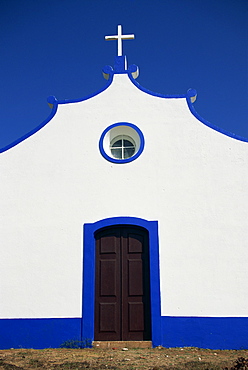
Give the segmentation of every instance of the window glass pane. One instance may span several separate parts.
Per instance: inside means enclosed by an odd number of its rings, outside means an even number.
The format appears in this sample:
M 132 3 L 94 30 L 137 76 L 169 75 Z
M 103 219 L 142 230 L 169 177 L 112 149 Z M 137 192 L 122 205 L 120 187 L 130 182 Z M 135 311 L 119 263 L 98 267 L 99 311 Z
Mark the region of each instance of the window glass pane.
M 114 158 L 121 159 L 122 159 L 122 151 L 121 147 L 120 149 L 112 149 L 111 147 L 111 152 Z
M 124 138 L 123 143 L 124 141 L 124 147 L 133 147 L 134 146 L 129 140 L 125 140 Z
M 135 150 L 135 148 L 133 147 L 131 148 L 124 148 L 124 159 L 129 158 L 134 154 Z
M 122 140 L 118 140 L 112 144 L 112 147 L 121 147 L 122 145 Z

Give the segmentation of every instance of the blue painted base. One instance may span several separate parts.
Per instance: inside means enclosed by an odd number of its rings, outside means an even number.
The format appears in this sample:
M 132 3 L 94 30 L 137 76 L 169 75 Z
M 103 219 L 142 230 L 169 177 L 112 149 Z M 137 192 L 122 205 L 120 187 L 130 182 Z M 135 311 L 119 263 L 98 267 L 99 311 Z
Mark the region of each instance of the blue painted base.
M 214 349 L 248 349 L 248 318 L 219 318 L 187 317 L 161 317 L 161 343 L 153 342 L 153 346 L 161 345 L 164 347 L 194 347 Z M 51 348 L 58 348 L 65 342 L 81 341 L 88 338 L 81 338 L 81 318 L 59 318 L 57 319 L 0 319 L 0 349 L 19 348 L 32 348 L 36 349 Z M 155 334 L 155 338 L 159 336 Z
M 32 348 L 36 349 L 53 348 L 57 348 L 66 341 L 81 340 L 81 318 L 54 318 L 52 319 L 0 319 L 0 349 L 19 348 Z
M 248 349 L 248 318 L 233 318 L 227 317 L 223 318 L 215 317 L 161 317 L 162 335 L 162 345 L 165 347 L 194 347 L 214 349 Z

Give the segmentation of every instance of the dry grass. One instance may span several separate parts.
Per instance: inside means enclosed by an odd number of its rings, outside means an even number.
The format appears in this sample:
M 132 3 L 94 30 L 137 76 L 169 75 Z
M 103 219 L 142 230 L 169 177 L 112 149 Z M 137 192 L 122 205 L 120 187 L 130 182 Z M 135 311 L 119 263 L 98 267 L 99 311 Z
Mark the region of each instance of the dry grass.
M 155 370 L 170 369 L 179 370 L 183 369 L 208 370 L 224 370 L 248 369 L 248 361 L 243 360 L 235 363 L 238 358 L 248 359 L 248 350 L 242 350 L 238 351 L 232 350 L 213 350 L 193 348 L 170 348 L 168 349 L 159 347 L 154 349 L 130 349 L 126 350 L 102 349 L 47 349 L 43 350 L 23 349 L 0 350 L 0 369 L 55 369 L 76 369 L 80 370 L 85 369 L 126 369 Z

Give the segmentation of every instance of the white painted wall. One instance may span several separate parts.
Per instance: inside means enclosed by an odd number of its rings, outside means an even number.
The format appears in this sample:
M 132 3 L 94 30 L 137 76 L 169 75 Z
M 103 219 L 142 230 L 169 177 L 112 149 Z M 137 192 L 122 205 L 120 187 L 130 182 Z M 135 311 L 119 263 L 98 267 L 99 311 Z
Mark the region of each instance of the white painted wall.
M 59 105 L 57 114 L 44 128 L 20 144 L 1 154 L 0 159 L 1 180 L 0 185 L 1 213 L 0 229 L 1 247 L 0 272 L 0 318 L 80 317 L 82 304 L 82 227 L 84 223 L 97 221 L 107 217 L 130 216 L 159 221 L 160 263 L 162 315 L 177 316 L 248 316 L 248 303 L 246 284 L 248 280 L 248 223 L 248 144 L 226 136 L 202 124 L 190 113 L 185 99 L 167 99 L 155 97 L 142 92 L 132 84 L 126 75 L 115 75 L 112 85 L 102 93 L 88 100 L 78 103 Z M 125 164 L 116 164 L 106 161 L 101 155 L 98 148 L 100 136 L 105 128 L 116 122 L 130 122 L 139 127 L 145 136 L 145 148 L 138 160 Z

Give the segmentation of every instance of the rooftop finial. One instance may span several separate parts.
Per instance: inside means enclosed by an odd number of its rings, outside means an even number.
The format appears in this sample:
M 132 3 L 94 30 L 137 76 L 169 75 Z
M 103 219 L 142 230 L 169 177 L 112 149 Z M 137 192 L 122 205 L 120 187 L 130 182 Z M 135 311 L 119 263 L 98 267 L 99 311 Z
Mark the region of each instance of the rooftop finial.
M 120 25 L 118 25 L 118 33 L 117 35 L 109 36 L 105 36 L 105 40 L 118 40 L 118 56 L 122 56 L 122 40 L 133 39 L 135 38 L 134 34 L 126 35 L 122 35 L 122 26 Z

